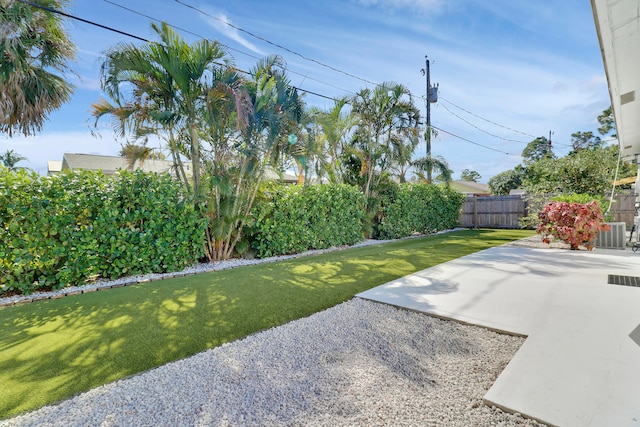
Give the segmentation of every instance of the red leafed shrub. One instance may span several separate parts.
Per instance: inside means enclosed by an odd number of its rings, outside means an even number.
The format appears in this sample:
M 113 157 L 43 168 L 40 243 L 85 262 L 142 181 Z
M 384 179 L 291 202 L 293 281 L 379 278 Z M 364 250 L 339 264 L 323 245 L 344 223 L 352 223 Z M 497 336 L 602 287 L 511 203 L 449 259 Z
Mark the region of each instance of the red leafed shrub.
M 599 231 L 607 231 L 611 228 L 606 224 L 600 207 L 595 200 L 585 204 L 578 203 L 558 202 L 547 203 L 543 211 L 538 213 L 540 223 L 536 231 L 543 236 L 542 241 L 546 243 L 551 243 L 551 237 L 570 244 L 572 250 L 576 250 L 583 244 L 587 250 L 593 250 L 593 244 Z

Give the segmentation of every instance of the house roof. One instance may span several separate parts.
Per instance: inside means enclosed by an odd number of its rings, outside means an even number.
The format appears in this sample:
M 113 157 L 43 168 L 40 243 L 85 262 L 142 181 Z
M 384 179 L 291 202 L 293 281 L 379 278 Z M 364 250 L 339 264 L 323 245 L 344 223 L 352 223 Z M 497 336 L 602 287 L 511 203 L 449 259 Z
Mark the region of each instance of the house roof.
M 48 168 L 49 174 L 57 173 L 63 170 L 100 170 L 106 175 L 112 175 L 119 170 L 128 170 L 130 167 L 128 159 L 121 157 L 89 154 L 69 153 L 64 153 L 62 161 L 52 160 L 48 161 Z M 173 162 L 162 160 L 148 159 L 143 162 L 137 161 L 134 168 L 149 172 L 159 173 L 168 172 L 174 175 Z M 266 179 L 279 180 L 286 183 L 298 183 L 298 178 L 293 174 L 285 172 L 279 176 L 275 171 L 267 170 L 266 175 Z M 187 162 L 185 165 L 185 172 L 191 177 L 191 165 Z
M 487 184 L 479 183 L 471 181 L 451 181 L 450 186 L 458 191 L 463 194 L 489 194 L 490 192 Z
M 87 154 L 65 153 L 63 156 L 61 170 L 100 170 L 106 175 L 114 174 L 118 170 L 127 170 L 131 168 L 128 159 L 121 157 Z M 173 169 L 173 163 L 169 161 L 163 160 L 148 159 L 142 162 L 138 161 L 134 164 L 134 168 L 149 172 L 161 173 L 166 172 L 172 173 Z M 184 167 L 188 175 L 190 171 L 190 166 L 187 162 Z
M 591 0 L 595 23 L 607 78 L 612 107 L 615 119 L 616 130 L 622 151 L 622 155 L 628 160 L 633 160 L 640 152 L 640 90 L 640 31 L 640 9 L 638 0 Z
M 54 160 L 49 160 L 47 163 L 47 167 L 48 175 L 49 175 L 61 172 L 62 168 L 62 161 Z
M 270 169 L 267 169 L 264 174 L 264 178 L 268 180 L 281 181 L 285 183 L 292 184 L 296 184 L 298 181 L 298 177 L 294 174 L 288 172 L 284 172 L 280 174 Z

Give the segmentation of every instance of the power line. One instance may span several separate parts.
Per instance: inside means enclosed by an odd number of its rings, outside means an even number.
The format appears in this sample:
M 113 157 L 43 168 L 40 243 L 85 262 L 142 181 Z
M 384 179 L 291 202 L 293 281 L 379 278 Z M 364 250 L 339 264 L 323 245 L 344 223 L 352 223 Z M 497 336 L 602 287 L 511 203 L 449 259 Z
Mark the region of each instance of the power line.
M 61 11 L 44 6 L 25 0 L 18 0 L 19 2 L 44 10 L 48 11 L 52 13 L 57 14 L 73 19 L 108 30 L 114 32 L 145 42 L 149 42 L 149 40 L 132 34 L 103 25 L 98 23 L 74 16 Z
M 150 19 L 152 21 L 160 22 L 164 22 L 172 28 L 197 37 L 203 39 L 207 38 L 191 31 L 168 23 L 164 21 L 122 5 L 109 0 L 102 0 L 107 3 L 143 17 Z M 261 59 L 261 58 L 226 45 L 219 43 L 223 46 L 231 50 L 248 56 L 252 58 L 257 60 Z
M 304 55 L 272 41 L 241 28 L 227 21 L 212 15 L 194 6 L 188 4 L 180 0 L 176 0 L 174 1 L 186 7 L 196 11 L 208 17 L 218 21 L 230 27 L 249 35 L 250 36 L 297 56 L 303 59 L 317 64 L 321 66 L 372 85 L 376 86 L 380 86 L 380 84 L 374 82 L 345 71 L 339 69 L 327 64 Z
M 504 128 L 511 131 L 535 138 L 539 138 L 533 135 L 502 125 L 490 120 L 477 115 L 442 97 L 440 99 L 472 115 L 497 126 Z M 508 141 L 516 142 L 520 143 L 527 144 L 527 142 L 519 141 L 511 139 L 504 138 L 500 136 L 490 133 L 482 129 L 467 121 L 447 108 L 446 105 L 442 104 L 443 108 L 444 108 L 449 112 L 463 121 L 474 127 L 479 130 L 492 136 Z M 565 147 L 572 147 L 572 145 L 563 143 L 553 142 L 553 144 Z
M 527 136 L 534 138 L 536 138 L 536 136 L 505 126 L 488 119 L 485 118 L 469 111 L 462 107 L 440 96 L 440 99 L 458 108 L 463 111 L 480 119 L 495 125 L 511 131 L 514 132 Z
M 494 151 L 504 154 L 512 156 L 514 156 L 514 154 L 510 153 L 491 147 L 484 145 L 468 139 L 460 136 L 453 133 L 440 128 L 434 125 L 431 125 L 431 127 L 441 132 L 443 132 L 454 137 L 480 147 Z
M 164 22 L 172 28 L 197 37 L 201 39 L 211 40 L 206 37 L 186 29 L 170 24 L 163 20 L 151 16 L 114 2 L 109 0 L 104 0 L 102 1 L 130 12 L 157 22 Z M 288 72 L 325 85 L 349 93 L 354 94 L 354 92 L 334 85 L 298 72 L 285 68 Z M 263 59 L 257 56 L 218 42 L 219 43 L 230 50 L 247 56 L 257 60 Z
M 443 108 L 456 117 L 466 123 L 478 130 L 491 136 L 497 138 L 501 139 L 505 141 L 520 143 L 524 144 L 528 144 L 528 142 L 511 139 L 505 138 L 501 136 L 491 133 L 479 127 L 463 118 L 459 115 L 450 110 L 445 104 L 441 104 Z
M 17 0 L 23 3 L 52 13 L 57 14 L 95 26 L 123 35 L 148 43 L 160 44 L 160 43 L 138 36 L 92 21 L 85 19 L 51 8 L 44 6 L 25 0 Z M 305 89 L 289 84 L 288 86 L 301 92 L 331 100 L 338 101 L 338 99 Z M 250 76 L 250 72 L 235 67 L 231 67 L 237 71 Z M 225 67 L 229 67 L 226 64 L 215 62 L 215 64 Z

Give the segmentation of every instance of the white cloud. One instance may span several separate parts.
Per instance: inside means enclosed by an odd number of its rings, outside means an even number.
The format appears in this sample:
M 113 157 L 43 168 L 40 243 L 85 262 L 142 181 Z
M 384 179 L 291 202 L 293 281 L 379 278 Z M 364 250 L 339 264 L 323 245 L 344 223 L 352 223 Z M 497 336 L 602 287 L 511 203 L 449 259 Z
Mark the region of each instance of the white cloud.
M 78 49 L 78 53 L 79 53 L 94 57 L 95 58 L 101 58 L 102 56 L 102 54 L 91 50 L 82 49 Z
M 442 11 L 445 3 L 443 0 L 354 0 L 358 3 L 368 7 L 379 7 L 385 9 L 410 10 L 433 13 Z
M 73 85 L 77 88 L 91 90 L 96 91 L 100 91 L 101 88 L 99 79 L 94 77 L 83 75 L 74 75 L 70 80 Z
M 218 13 L 213 17 L 205 17 L 207 23 L 227 37 L 237 42 L 246 48 L 260 55 L 264 56 L 264 53 L 255 45 L 242 36 L 237 28 L 231 26 L 233 24 L 229 18 L 224 14 Z M 212 12 L 210 15 L 214 15 Z

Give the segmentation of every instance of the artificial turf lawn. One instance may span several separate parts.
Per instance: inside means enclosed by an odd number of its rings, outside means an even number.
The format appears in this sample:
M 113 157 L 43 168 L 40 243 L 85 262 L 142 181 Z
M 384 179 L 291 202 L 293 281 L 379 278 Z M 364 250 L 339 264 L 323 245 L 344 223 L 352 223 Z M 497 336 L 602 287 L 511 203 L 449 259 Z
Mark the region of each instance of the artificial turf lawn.
M 352 298 L 355 294 L 411 273 L 481 250 L 532 235 L 528 230 L 467 230 L 440 235 L 349 249 L 271 263 L 255 265 L 72 296 L 0 309 L 0 419 L 56 402 L 95 387 L 205 350 L 328 308 Z

